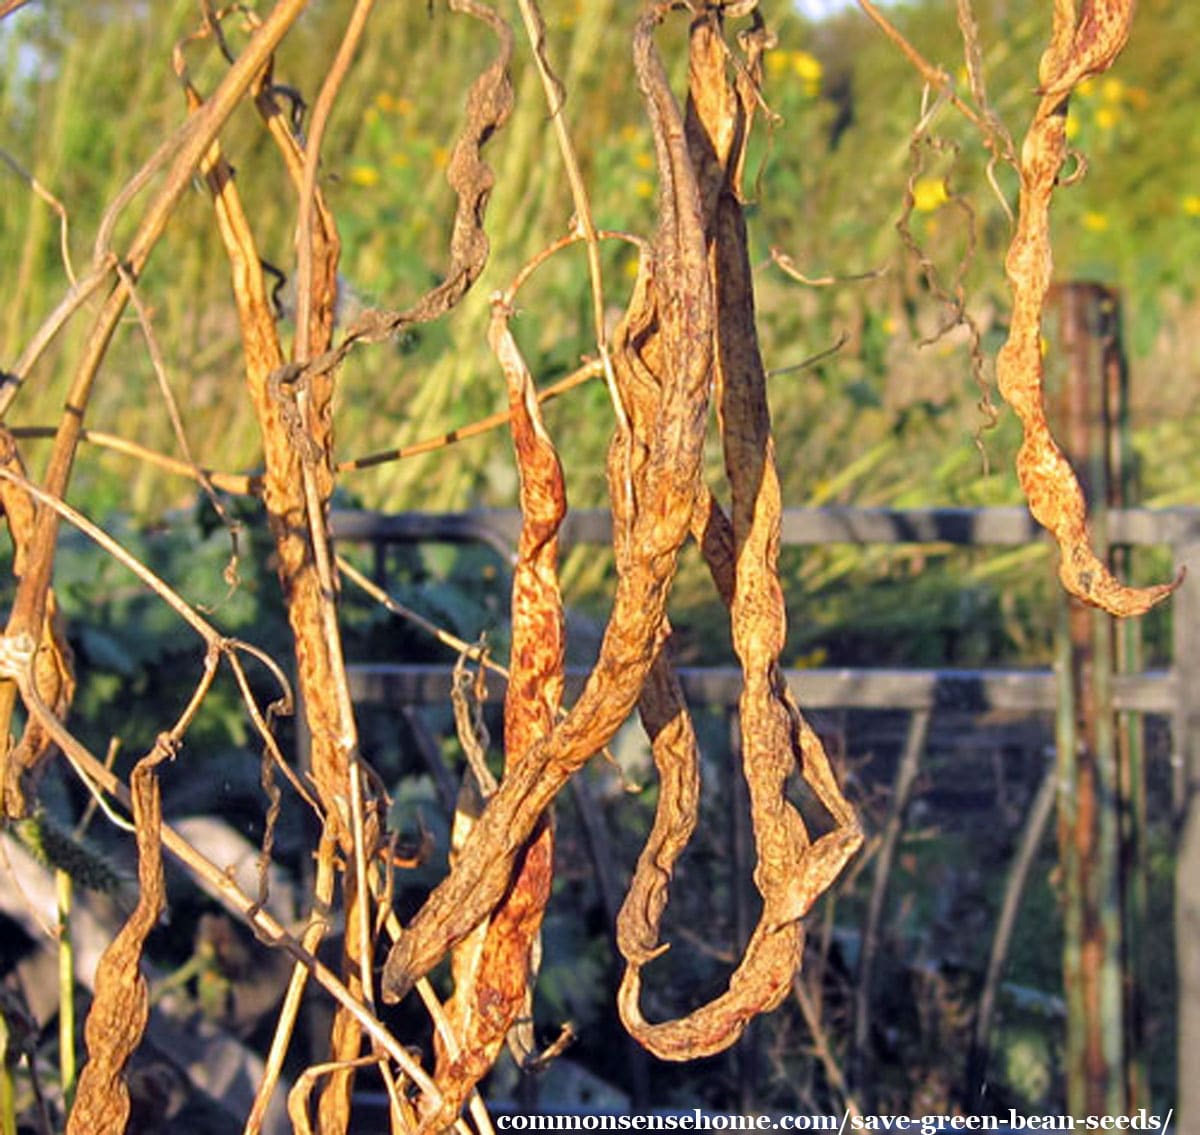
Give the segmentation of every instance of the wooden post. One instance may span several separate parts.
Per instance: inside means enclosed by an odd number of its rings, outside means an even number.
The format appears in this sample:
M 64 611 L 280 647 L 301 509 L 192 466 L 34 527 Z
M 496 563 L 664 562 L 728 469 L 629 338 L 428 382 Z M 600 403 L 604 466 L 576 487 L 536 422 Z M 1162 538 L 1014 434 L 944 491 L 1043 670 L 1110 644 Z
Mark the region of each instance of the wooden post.
M 1175 872 L 1175 930 L 1177 989 L 1177 1118 L 1174 1125 L 1177 1135 L 1200 1135 L 1200 930 L 1200 529 L 1191 521 L 1175 544 L 1176 568 L 1187 564 L 1192 572 L 1171 601 L 1174 630 L 1174 669 L 1178 687 L 1178 706 L 1173 722 L 1173 757 L 1176 770 L 1178 839 Z
M 1065 650 L 1061 650 L 1059 734 L 1060 801 L 1058 829 L 1064 905 L 1064 984 L 1068 1008 L 1067 1063 L 1068 1109 L 1075 1114 L 1121 1114 L 1127 1110 L 1126 1071 L 1126 998 L 1121 860 L 1122 787 L 1118 769 L 1112 695 L 1114 634 L 1112 618 L 1069 598 L 1066 602 Z M 1102 556 L 1107 548 L 1108 465 L 1104 407 L 1104 381 L 1099 354 L 1101 308 L 1116 301 L 1110 292 L 1093 284 L 1068 284 L 1055 289 L 1054 299 L 1066 364 L 1058 396 L 1059 430 L 1063 448 L 1079 476 L 1091 508 L 1093 540 Z
M 1144 1009 L 1147 976 L 1143 940 L 1148 908 L 1145 743 L 1144 716 L 1129 711 L 1117 717 L 1116 750 L 1120 808 L 1120 871 L 1125 963 L 1123 979 L 1123 1020 L 1125 1031 L 1125 1087 L 1127 1108 L 1132 1112 L 1151 1105 L 1145 1058 L 1146 1044 Z M 1124 350 L 1120 298 L 1117 292 L 1109 290 L 1098 293 L 1096 311 L 1102 382 L 1107 506 L 1124 509 L 1138 504 L 1140 495 L 1131 437 L 1129 370 Z M 1130 619 L 1115 622 L 1114 667 L 1117 673 L 1134 673 L 1143 670 L 1142 620 Z M 1121 578 L 1129 578 L 1133 566 L 1130 546 L 1113 545 L 1110 549 L 1110 565 Z

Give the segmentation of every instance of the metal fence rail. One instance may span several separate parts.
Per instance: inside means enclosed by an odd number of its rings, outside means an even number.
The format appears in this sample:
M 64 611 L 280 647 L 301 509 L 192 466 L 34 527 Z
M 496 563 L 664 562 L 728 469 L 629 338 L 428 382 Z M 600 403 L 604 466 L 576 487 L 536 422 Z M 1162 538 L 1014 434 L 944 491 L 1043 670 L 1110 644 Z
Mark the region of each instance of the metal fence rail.
M 940 669 L 821 668 L 787 671 L 787 678 L 803 705 L 813 708 L 870 708 L 1046 711 L 1055 709 L 1056 678 L 1050 669 Z M 1025 508 L 821 509 L 788 509 L 783 514 L 782 541 L 785 546 L 840 544 L 908 544 L 966 546 L 1022 546 L 1044 538 Z M 1173 599 L 1173 648 L 1170 668 L 1116 676 L 1115 708 L 1171 716 L 1175 741 L 1172 761 L 1192 785 L 1197 785 L 1195 756 L 1200 750 L 1200 584 L 1193 577 Z M 486 544 L 511 559 L 519 532 L 521 514 L 515 510 L 483 510 L 457 513 L 400 513 L 335 512 L 333 531 L 339 540 L 371 544 L 382 555 L 388 545 L 429 542 Z M 1168 547 L 1177 570 L 1189 563 L 1200 572 L 1200 509 L 1113 509 L 1108 512 L 1109 541 L 1115 545 Z M 444 668 L 375 663 L 350 667 L 352 693 L 362 700 L 414 705 L 446 701 L 450 678 Z M 734 704 L 740 691 L 740 674 L 733 668 L 691 668 L 680 673 L 688 695 L 708 704 Z M 609 544 L 612 520 L 606 510 L 569 512 L 562 530 L 561 544 Z

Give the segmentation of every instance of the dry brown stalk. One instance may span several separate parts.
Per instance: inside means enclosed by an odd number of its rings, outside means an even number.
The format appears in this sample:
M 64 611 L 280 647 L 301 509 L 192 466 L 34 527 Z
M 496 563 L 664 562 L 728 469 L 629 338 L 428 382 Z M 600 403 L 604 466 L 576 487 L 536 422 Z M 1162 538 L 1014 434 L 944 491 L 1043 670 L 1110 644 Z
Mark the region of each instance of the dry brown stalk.
M 371 1005 L 373 943 L 368 866 L 381 837 L 377 811 L 364 797 L 357 753 L 357 735 L 342 656 L 326 512 L 333 485 L 331 411 L 335 367 L 340 354 L 329 349 L 336 289 L 337 236 L 333 220 L 315 184 L 322 130 L 371 8 L 365 0 L 356 6 L 336 59 L 323 84 L 310 137 L 302 151 L 263 81 L 256 100 L 300 193 L 298 323 L 292 362 L 285 366 L 269 307 L 254 241 L 229 170 L 215 148 L 206 165 L 230 262 L 246 352 L 247 372 L 263 438 L 265 462 L 263 496 L 276 540 L 280 576 L 296 646 L 298 675 L 311 737 L 310 767 L 327 814 L 338 824 L 340 842 L 355 867 L 343 877 L 348 984 L 353 996 Z M 452 276 L 394 325 L 437 317 L 458 302 L 482 267 L 488 251 L 481 223 L 492 174 L 479 155 L 480 146 L 507 116 L 512 101 L 507 71 L 512 35 L 486 5 L 460 0 L 452 5 L 492 25 L 501 41 L 501 55 L 475 84 L 468 98 L 468 126 L 450 161 L 448 176 L 461 201 L 451 246 Z M 349 1123 L 353 1063 L 362 1043 L 357 1015 L 339 1010 L 334 1020 L 330 1051 L 334 1066 L 322 1092 L 319 1110 L 322 1131 L 345 1131 Z M 352 328 L 341 353 L 359 336 Z
M 1051 38 L 1039 65 L 1040 97 L 1019 154 L 1020 196 L 1017 226 L 1005 264 L 1014 301 L 1008 339 L 997 356 L 997 381 L 1001 394 L 1019 416 L 1026 434 L 1017 457 L 1017 472 L 1034 517 L 1056 537 L 1061 553 L 1059 575 L 1065 589 L 1079 598 L 1116 616 L 1139 615 L 1168 596 L 1181 581 L 1144 588 L 1128 587 L 1117 580 L 1091 547 L 1086 518 L 1086 504 L 1077 477 L 1052 436 L 1046 418 L 1043 388 L 1042 315 L 1051 280 L 1052 264 L 1049 212 L 1052 195 L 1067 155 L 1066 126 L 1068 100 L 1074 85 L 1109 68 L 1125 44 L 1133 14 L 1134 0 L 1093 0 L 1077 15 L 1074 2 L 1055 3 Z
M 305 6 L 305 0 L 280 0 L 203 110 L 191 117 L 164 183 L 151 202 L 123 258 L 129 277 L 137 278 L 204 155 L 257 72 Z M 67 394 L 66 406 L 42 485 L 51 496 L 62 499 L 71 474 L 85 411 L 96 375 L 128 299 L 128 288 L 118 279 L 93 324 Z M 53 509 L 42 508 L 37 511 L 34 532 L 29 542 L 27 568 L 20 578 L 6 630 L 9 636 L 40 634 L 46 615 L 58 528 L 58 515 Z M 0 738 L 8 737 L 15 694 L 11 682 L 0 682 Z

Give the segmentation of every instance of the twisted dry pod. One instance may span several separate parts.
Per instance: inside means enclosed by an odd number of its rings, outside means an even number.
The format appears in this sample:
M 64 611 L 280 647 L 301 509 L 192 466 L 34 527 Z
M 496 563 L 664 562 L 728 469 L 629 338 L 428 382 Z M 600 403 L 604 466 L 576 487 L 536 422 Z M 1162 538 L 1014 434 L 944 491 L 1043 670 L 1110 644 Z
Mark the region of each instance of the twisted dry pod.
M 1055 4 L 1052 37 L 1039 65 L 1040 98 L 1019 155 L 1020 199 L 1017 228 L 1005 263 L 1013 298 L 1013 310 L 1008 339 L 997 356 L 997 385 L 1022 422 L 1025 436 L 1017 457 L 1017 473 L 1034 518 L 1054 535 L 1061 551 L 1060 578 L 1066 590 L 1079 598 L 1116 616 L 1140 615 L 1169 595 L 1181 581 L 1144 588 L 1129 587 L 1117 580 L 1092 549 L 1086 522 L 1086 502 L 1075 474 L 1051 434 L 1044 407 L 1041 320 L 1052 272 L 1049 214 L 1050 200 L 1067 156 L 1066 123 L 1069 96 L 1076 83 L 1109 69 L 1127 40 L 1135 0 L 1086 0 L 1079 15 L 1072 0 Z

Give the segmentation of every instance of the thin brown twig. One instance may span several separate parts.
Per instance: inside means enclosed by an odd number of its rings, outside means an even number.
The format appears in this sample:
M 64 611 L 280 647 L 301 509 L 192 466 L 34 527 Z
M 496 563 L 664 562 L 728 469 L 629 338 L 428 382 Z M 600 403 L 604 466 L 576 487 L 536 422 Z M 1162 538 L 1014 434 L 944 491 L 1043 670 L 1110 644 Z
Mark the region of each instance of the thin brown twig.
M 1042 783 L 1030 805 L 1017 850 L 1009 867 L 1001 909 L 998 916 L 976 1013 L 967 1065 L 969 1100 L 982 1091 L 986 1075 L 996 997 L 1027 883 L 1055 805 L 1059 788 L 1059 773 L 1052 760 L 1046 770 Z
M 770 250 L 771 260 L 790 277 L 807 286 L 816 287 L 825 287 L 877 279 L 886 275 L 888 271 L 887 266 L 859 273 L 842 276 L 827 275 L 820 277 L 809 277 L 800 271 L 792 257 L 774 245 Z
M 803 976 L 797 972 L 793 979 L 793 992 L 813 1041 L 814 1052 L 821 1064 L 830 1086 L 843 1097 L 845 1113 L 853 1119 L 859 1118 L 861 1112 L 856 1100 L 850 1091 L 841 1068 L 832 1049 L 827 1032 L 814 1005 Z
M 139 459 L 171 473 L 195 480 L 198 472 L 217 489 L 235 495 L 250 495 L 254 490 L 257 475 L 229 473 L 196 466 L 114 434 L 85 428 L 80 432 L 80 441 Z M 54 438 L 56 431 L 55 427 L 42 425 L 12 426 L 9 431 L 14 438 L 36 440 Z
M 335 472 L 351 472 L 436 451 L 449 445 L 475 437 L 507 424 L 511 417 L 511 411 L 506 408 L 471 423 L 411 444 L 336 463 Z M 597 360 L 589 360 L 577 369 L 538 392 L 539 403 L 551 400 L 586 382 L 603 374 L 603 365 Z
M 429 453 L 478 436 L 507 424 L 512 414 L 507 408 L 473 422 L 407 445 L 341 461 L 335 464 L 334 471 L 340 473 L 353 472 L 394 461 Z M 79 436 L 81 441 L 145 461 L 171 473 L 196 480 L 196 468 L 189 463 L 117 435 L 98 430 L 84 429 Z M 200 467 L 200 473 L 218 490 L 235 495 L 253 495 L 257 493 L 262 473 L 232 473 Z M 549 401 L 603 374 L 602 365 L 598 360 L 589 360 L 577 369 L 538 392 L 539 402 Z M 12 426 L 9 431 L 14 438 L 37 440 L 54 438 L 56 427 L 40 425 Z
M 116 541 L 113 537 L 65 502 L 9 469 L 0 467 L 0 477 L 17 485 L 54 514 L 68 521 L 134 574 L 152 590 L 204 639 L 206 644 L 219 646 L 225 641 L 224 637 L 166 582 Z
M 173 433 L 194 480 L 198 482 L 217 516 L 229 535 L 231 546 L 231 557 L 225 573 L 226 578 L 231 584 L 236 583 L 239 552 L 238 526 L 220 500 L 211 481 L 194 458 L 178 403 L 168 377 L 165 359 L 154 328 L 151 316 L 132 277 L 124 266 L 118 263 L 116 269 L 118 276 L 125 284 L 146 344 L 151 363 Z
M 991 127 L 975 108 L 961 98 L 956 89 L 952 77 L 942 68 L 929 63 L 871 0 L 858 0 L 859 5 L 867 16 L 878 26 L 917 70 L 928 85 L 936 89 L 979 130 L 986 136 L 991 135 Z
M 846 344 L 849 340 L 849 332 L 842 331 L 835 342 L 822 350 L 810 355 L 796 363 L 770 369 L 766 372 L 768 378 L 786 375 L 810 368 L 820 362 L 838 353 Z
M 539 268 L 561 250 L 575 243 L 589 240 L 585 232 L 576 229 L 553 241 L 528 260 L 517 273 L 507 289 L 502 293 L 506 304 L 512 305 L 518 292 Z M 646 248 L 646 241 L 636 235 L 620 230 L 600 229 L 595 232 L 596 240 L 619 240 L 633 245 L 644 252 Z
M 298 961 L 294 966 L 287 990 L 277 1015 L 272 1041 L 256 1091 L 256 1095 L 245 1125 L 243 1135 L 259 1135 L 272 1096 L 282 1071 L 309 976 L 308 968 Z M 335 883 L 334 870 L 336 840 L 329 822 L 324 822 L 315 858 L 316 873 L 313 885 L 313 909 L 301 939 L 302 948 L 315 955 L 329 927 L 328 915 L 332 904 Z
M 314 1135 L 314 1129 L 308 1114 L 309 1100 L 314 1086 L 320 1078 L 354 1069 L 363 1068 L 380 1063 L 380 1056 L 369 1055 L 347 1060 L 337 1060 L 309 1065 L 299 1076 L 288 1094 L 287 1111 L 297 1135 Z
M 0 148 L 0 158 L 17 176 L 26 181 L 35 194 L 53 210 L 59 218 L 60 238 L 60 254 L 67 277 L 73 287 L 77 285 L 78 281 L 72 264 L 69 241 L 69 216 L 65 207 L 57 197 L 39 181 L 37 177 L 26 169 L 6 150 Z
M 867 909 L 863 921 L 862 938 L 855 996 L 855 1012 L 852 1057 L 853 1082 L 856 1089 L 865 1090 L 868 1104 L 873 1094 L 868 1086 L 870 1021 L 873 975 L 886 896 L 896 849 L 903 833 L 903 826 L 927 742 L 931 713 L 923 709 L 914 712 L 910 720 L 904 747 L 895 775 L 888 815 L 884 828 Z
M 616 384 L 607 339 L 602 269 L 599 251 L 599 235 L 594 222 L 589 198 L 564 115 L 566 97 L 561 83 L 550 66 L 547 55 L 544 20 L 535 0 L 517 0 L 542 84 L 575 208 L 575 220 L 587 244 L 587 254 L 592 294 L 594 329 L 607 387 L 621 428 L 629 430 L 628 413 Z

